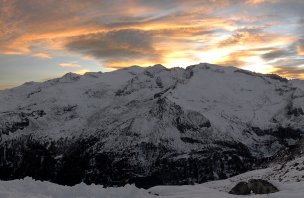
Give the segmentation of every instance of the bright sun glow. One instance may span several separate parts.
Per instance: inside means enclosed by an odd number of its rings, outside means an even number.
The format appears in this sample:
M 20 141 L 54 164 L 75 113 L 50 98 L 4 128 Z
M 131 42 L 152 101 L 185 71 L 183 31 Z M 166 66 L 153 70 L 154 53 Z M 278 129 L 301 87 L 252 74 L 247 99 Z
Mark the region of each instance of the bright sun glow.
M 304 16 L 302 10 L 304 1 L 298 0 L 291 1 L 275 0 L 246 0 L 242 1 L 226 0 L 215 0 L 203 1 L 193 0 L 185 1 L 177 0 L 155 1 L 136 0 L 116 1 L 84 1 L 79 0 L 71 1 L 61 1 L 49 0 L 43 3 L 38 0 L 25 1 L 19 0 L 0 0 L 0 89 L 12 84 L 16 85 L 30 80 L 39 81 L 70 72 L 82 74 L 88 71 L 110 71 L 134 65 L 146 67 L 156 64 L 162 64 L 167 67 L 183 67 L 203 62 L 227 66 L 233 66 L 263 73 L 276 73 L 287 78 L 304 78 L 304 45 L 303 20 Z M 274 11 L 280 10 L 279 14 Z
M 273 66 L 269 65 L 263 60 L 259 57 L 255 56 L 256 57 L 250 57 L 246 59 L 247 65 L 240 68 L 248 70 L 255 72 L 262 73 L 272 73 L 274 70 Z

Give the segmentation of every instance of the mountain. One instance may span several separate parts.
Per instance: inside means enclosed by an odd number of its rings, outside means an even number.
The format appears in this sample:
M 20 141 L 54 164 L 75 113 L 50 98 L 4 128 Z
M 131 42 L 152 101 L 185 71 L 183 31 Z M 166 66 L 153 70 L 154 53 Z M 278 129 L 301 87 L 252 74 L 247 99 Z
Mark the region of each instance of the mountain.
M 204 63 L 183 68 L 174 68 L 168 69 L 161 65 L 144 68 L 136 66 L 105 73 L 88 73 L 81 75 L 69 73 L 59 78 L 40 83 L 30 82 L 16 88 L 0 91 L 0 179 L 7 180 L 23 178 L 29 176 L 35 179 L 51 181 L 59 184 L 74 185 L 80 182 L 102 184 L 106 186 L 119 186 L 134 182 L 137 186 L 147 188 L 154 185 L 169 184 L 174 185 L 200 183 L 208 181 L 227 178 L 256 168 L 262 164 L 275 163 L 284 153 L 292 153 L 295 147 L 301 147 L 304 130 L 304 85 L 302 81 L 289 80 L 273 74 L 260 74 L 232 67 L 223 67 Z M 293 156 L 303 156 L 299 153 Z

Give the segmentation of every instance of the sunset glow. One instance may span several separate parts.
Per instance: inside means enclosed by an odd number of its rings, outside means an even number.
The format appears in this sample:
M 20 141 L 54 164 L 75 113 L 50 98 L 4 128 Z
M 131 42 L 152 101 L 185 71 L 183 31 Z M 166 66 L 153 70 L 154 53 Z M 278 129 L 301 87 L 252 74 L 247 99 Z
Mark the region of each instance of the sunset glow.
M 40 1 L 36 0 L 0 0 L 0 89 L 18 85 L 30 80 L 39 81 L 62 75 L 68 72 L 83 73 L 87 71 L 107 71 L 133 65 L 149 66 L 159 63 L 169 67 L 179 66 L 183 67 L 193 64 L 204 62 L 219 64 L 225 66 L 234 66 L 258 72 L 267 73 L 274 72 L 288 78 L 304 78 L 304 11 L 304 2 L 300 0 L 285 1 L 281 0 L 208 0 L 204 1 L 196 0 L 183 1 L 179 0 L 157 1 L 139 0 L 90 0 L 86 1 L 76 0 L 57 1 L 53 0 Z

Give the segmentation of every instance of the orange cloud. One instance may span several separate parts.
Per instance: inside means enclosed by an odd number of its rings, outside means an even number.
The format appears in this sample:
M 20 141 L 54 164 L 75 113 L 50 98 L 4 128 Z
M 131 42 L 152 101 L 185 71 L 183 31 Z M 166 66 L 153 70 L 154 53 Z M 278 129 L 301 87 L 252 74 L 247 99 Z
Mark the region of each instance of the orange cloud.
M 82 70 L 77 70 L 72 72 L 80 75 L 82 75 L 90 71 L 91 70 L 85 69 L 80 69 Z
M 31 56 L 42 58 L 49 58 L 47 59 L 51 58 L 49 54 L 45 53 L 36 53 Z
M 285 77 L 291 79 L 300 79 L 304 80 L 304 68 L 292 67 L 287 68 L 285 67 L 276 67 L 275 69 L 274 67 L 272 72 Z
M 164 63 L 171 66 L 182 65 L 187 65 L 198 62 L 207 62 L 244 67 L 256 68 L 263 71 L 274 61 L 274 55 L 283 54 L 280 50 L 294 43 L 299 36 L 282 32 L 275 26 L 284 24 L 283 19 L 266 13 L 251 13 L 250 9 L 259 6 L 266 6 L 270 3 L 279 3 L 279 0 L 208 0 L 204 1 L 198 0 L 172 0 L 164 1 L 130 0 L 105 1 L 93 0 L 88 1 L 78 0 L 57 1 L 51 0 L 42 1 L 32 0 L 25 1 L 19 0 L 0 0 L 0 54 L 23 54 L 43 58 L 50 58 L 49 54 L 42 52 L 54 52 L 62 54 L 76 54 L 86 58 L 92 58 L 102 62 L 105 67 L 118 68 L 134 64 L 141 65 L 152 65 L 156 63 Z M 298 44 L 295 50 L 291 50 L 289 56 L 300 56 L 304 54 L 303 44 Z M 244 11 L 230 13 L 230 8 L 241 5 Z M 81 67 L 76 63 L 61 63 L 60 67 Z M 265 50 L 255 50 L 259 48 Z
M 257 5 L 263 3 L 277 3 L 281 0 L 247 0 L 246 3 L 248 4 Z
M 60 63 L 59 65 L 62 67 L 81 67 L 79 64 L 75 63 Z
M 302 40 L 298 43 L 297 48 L 297 54 L 301 56 L 304 56 L 304 41 Z
M 221 7 L 228 4 L 226 0 L 217 1 L 216 4 L 211 3 L 206 6 L 201 6 L 206 4 L 199 1 L 192 0 L 186 4 L 181 1 L 176 2 L 172 1 L 169 5 L 176 6 L 176 10 L 168 11 L 161 11 L 160 9 L 163 3 L 152 4 L 135 0 L 125 1 L 120 6 L 114 3 L 104 2 L 100 4 L 95 0 L 85 2 L 78 0 L 73 1 L 73 4 L 68 1 L 63 1 L 59 3 L 51 0 L 41 3 L 40 1 L 32 0 L 25 2 L 17 0 L 10 1 L 2 0 L 4 6 L 0 7 L 0 12 L 4 14 L 0 19 L 0 21 L 5 37 L 0 38 L 0 53 L 5 54 L 28 54 L 32 52 L 30 48 L 33 43 L 42 41 L 47 42 L 52 47 L 56 46 L 56 49 L 62 49 L 67 38 L 71 37 L 117 30 L 124 29 L 158 30 L 172 28 L 177 30 L 183 28 L 199 28 L 203 27 L 222 28 L 232 28 L 233 25 L 226 19 L 206 16 L 206 13 L 209 13 L 217 7 Z M 160 12 L 159 16 L 153 16 L 153 14 Z M 190 13 L 186 7 L 192 7 Z M 181 5 L 185 8 L 178 11 Z M 201 18 L 203 12 L 205 18 Z M 143 17 L 150 14 L 152 16 Z M 11 17 L 15 20 L 10 21 Z M 201 5 L 196 7 L 193 5 Z
M 2 90 L 12 88 L 18 85 L 16 84 L 10 84 L 4 83 L 0 83 L 0 90 Z
M 292 36 L 269 33 L 263 32 L 259 30 L 251 29 L 247 29 L 249 30 L 242 30 L 238 31 L 234 34 L 226 39 L 218 43 L 218 47 L 232 47 L 234 46 L 241 47 L 243 46 L 251 48 L 253 47 L 251 46 L 258 47 L 262 45 L 264 47 L 268 46 L 285 45 L 289 43 L 294 42 L 297 38 Z
M 215 64 L 217 64 L 229 66 L 245 66 L 246 62 L 247 58 L 256 55 L 251 52 L 245 51 L 235 51 L 237 52 L 232 52 L 226 56 L 223 57 L 218 60 L 214 61 Z
M 247 0 L 246 3 L 255 5 L 258 4 L 263 3 L 267 0 Z

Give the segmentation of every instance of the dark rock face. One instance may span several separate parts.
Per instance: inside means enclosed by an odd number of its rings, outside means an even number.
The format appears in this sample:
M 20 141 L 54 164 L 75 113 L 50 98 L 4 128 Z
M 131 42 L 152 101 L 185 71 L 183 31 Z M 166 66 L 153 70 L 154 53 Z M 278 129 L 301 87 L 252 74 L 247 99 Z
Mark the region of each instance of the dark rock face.
M 243 181 L 238 183 L 235 187 L 234 186 L 230 192 L 229 192 L 230 194 L 243 195 L 248 195 L 252 193 L 257 194 L 267 194 L 274 193 L 279 191 L 276 187 L 267 181 L 260 179 L 251 179 L 247 182 L 249 183 Z
M 33 134 L 23 135 L 16 139 L 3 140 L 0 145 L 0 179 L 9 180 L 29 176 L 41 180 L 45 180 L 65 185 L 74 185 L 82 182 L 100 184 L 107 186 L 121 186 L 131 182 L 142 188 L 147 188 L 157 185 L 179 185 L 200 183 L 212 180 L 224 179 L 250 170 L 255 160 L 246 146 L 241 143 L 232 141 L 216 141 L 208 139 L 209 135 L 212 131 L 210 121 L 200 113 L 193 111 L 185 110 L 180 106 L 163 98 L 159 98 L 152 102 L 153 108 L 149 109 L 142 115 L 155 120 L 162 126 L 170 125 L 176 129 L 181 142 L 189 146 L 195 145 L 196 149 L 185 152 L 174 150 L 168 139 L 161 139 L 158 144 L 149 141 L 145 142 L 140 141 L 140 134 L 133 130 L 133 125 L 139 118 L 135 118 L 118 121 L 116 116 L 106 118 L 107 124 L 103 124 L 101 119 L 97 120 L 103 127 L 111 123 L 115 124 L 114 128 L 109 127 L 108 131 L 93 133 L 89 136 L 81 136 L 77 138 L 69 138 L 54 140 L 36 138 Z M 117 142 L 125 143 L 126 139 L 132 140 L 125 149 L 118 150 L 105 146 L 109 133 L 115 135 Z M 74 104 L 55 111 L 56 116 L 66 120 L 67 116 L 73 115 L 77 108 Z M 45 115 L 43 110 L 22 115 L 31 121 Z M 127 108 L 134 108 L 134 105 L 147 105 L 137 102 L 127 104 Z M 15 122 L 20 122 L 18 115 Z M 116 129 L 120 126 L 119 131 L 111 131 Z M 121 133 L 119 137 L 114 134 Z
M 303 109 L 301 108 L 292 108 L 288 109 L 287 115 L 292 115 L 296 117 L 298 117 L 302 115 L 304 115 Z
M 254 160 L 246 149 L 240 145 L 233 143 L 228 144 L 218 143 L 207 149 L 190 153 L 186 155 L 169 150 L 164 147 L 147 144 L 138 145 L 133 148 L 129 148 L 129 152 L 99 152 L 91 149 L 98 144 L 98 139 L 93 137 L 85 139 L 73 140 L 59 140 L 56 142 L 40 142 L 25 136 L 23 138 L 2 144 L 0 148 L 1 155 L 0 160 L 0 179 L 5 180 L 9 180 L 29 176 L 35 179 L 41 180 L 45 180 L 65 185 L 73 185 L 83 182 L 88 183 L 102 184 L 105 186 L 121 186 L 129 183 L 133 183 L 138 187 L 145 188 L 149 188 L 156 185 L 179 185 L 199 183 L 219 179 L 223 179 L 249 170 Z M 135 162 L 144 157 L 149 164 L 148 168 Z M 137 150 L 139 147 L 141 151 L 139 155 Z
M 267 181 L 260 179 L 252 179 L 248 181 L 248 185 L 250 189 L 251 189 L 253 193 L 258 194 L 265 194 L 274 193 L 279 191 L 276 187 Z
M 26 114 L 19 113 L 21 114 L 15 113 L 7 113 L 0 115 L 0 134 L 0 135 L 4 134 L 8 135 L 9 133 L 13 133 L 18 130 L 22 130 L 29 125 L 29 119 L 24 115 Z M 4 118 L 1 119 L 1 116 L 2 117 Z
M 182 185 L 207 182 L 212 180 L 223 179 L 252 170 L 257 160 L 245 145 L 239 142 L 231 141 L 218 141 L 208 139 L 212 127 L 210 121 L 200 113 L 184 109 L 180 106 L 163 98 L 159 98 L 152 102 L 153 108 L 148 110 L 143 116 L 155 119 L 159 125 L 164 126 L 169 125 L 176 128 L 181 142 L 191 146 L 195 145 L 196 149 L 186 152 L 179 152 L 168 145 L 168 140 L 161 140 L 158 144 L 139 141 L 141 135 L 132 130 L 137 117 L 119 122 L 116 117 L 109 116 L 106 123 L 116 123 L 120 126 L 119 131 L 121 135 L 117 138 L 117 142 L 122 142 L 126 139 L 133 139 L 135 143 L 129 143 L 127 148 L 122 150 L 108 150 L 103 139 L 107 137 L 109 133 L 105 131 L 101 134 L 92 134 L 88 137 L 68 138 L 55 141 L 36 139 L 34 135 L 24 135 L 17 139 L 3 141 L 0 145 L 0 179 L 9 180 L 29 176 L 39 180 L 45 180 L 65 185 L 73 185 L 83 182 L 90 184 L 94 183 L 106 186 L 122 186 L 129 183 L 133 183 L 139 188 L 149 188 L 156 185 Z M 78 106 L 65 106 L 61 111 L 56 111 L 56 116 L 72 115 Z M 24 114 L 29 120 L 36 119 L 46 114 L 42 111 Z M 127 108 L 134 108 L 134 105 L 146 105 L 138 101 L 128 103 Z M 271 132 L 254 129 L 257 134 L 264 135 Z M 290 131 L 281 129 L 283 138 Z M 243 189 L 241 193 L 245 193 L 246 189 Z M 97 121 L 102 124 L 102 119 Z
M 8 135 L 9 133 L 13 133 L 17 131 L 18 130 L 22 130 L 27 127 L 28 127 L 30 123 L 30 119 L 37 119 L 47 114 L 42 110 L 35 110 L 37 111 L 15 113 L 16 112 L 8 112 L 0 114 L 0 137 L 1 139 L 1 135 L 4 134 Z
M 164 184 L 182 185 L 189 184 L 200 183 L 209 181 L 213 180 L 222 179 L 239 174 L 236 172 L 244 172 L 249 169 L 252 165 L 254 159 L 241 145 L 237 145 L 232 144 L 224 146 L 219 143 L 218 144 L 210 147 L 210 148 L 195 152 L 191 153 L 185 157 L 179 156 L 181 155 L 172 154 L 169 156 L 164 157 L 158 161 L 157 161 L 155 165 L 157 168 L 155 173 L 160 176 Z M 244 152 L 242 154 L 242 147 Z M 243 158 L 238 156 L 243 156 Z
M 273 129 L 271 129 L 263 130 L 257 127 L 251 127 L 251 129 L 256 135 L 261 136 L 270 135 L 272 138 L 273 139 L 268 141 L 278 141 L 278 142 L 286 147 L 290 146 L 289 145 L 287 140 L 290 139 L 297 141 L 303 136 L 303 131 L 299 129 L 295 129 L 290 127 L 284 127 L 280 126 L 280 127 Z
M 249 187 L 247 182 L 242 182 L 244 181 L 240 182 L 234 187 L 233 187 L 229 193 L 231 194 L 242 195 L 249 195 L 251 193 L 251 189 Z

